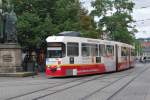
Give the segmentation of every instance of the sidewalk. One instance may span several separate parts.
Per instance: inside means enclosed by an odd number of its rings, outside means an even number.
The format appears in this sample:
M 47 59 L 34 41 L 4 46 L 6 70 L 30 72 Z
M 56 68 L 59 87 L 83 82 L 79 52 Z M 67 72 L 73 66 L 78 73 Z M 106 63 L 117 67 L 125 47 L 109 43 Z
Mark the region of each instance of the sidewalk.
M 37 73 L 31 72 L 18 72 L 14 73 L 0 73 L 0 77 L 23 77 L 32 76 L 36 74 Z

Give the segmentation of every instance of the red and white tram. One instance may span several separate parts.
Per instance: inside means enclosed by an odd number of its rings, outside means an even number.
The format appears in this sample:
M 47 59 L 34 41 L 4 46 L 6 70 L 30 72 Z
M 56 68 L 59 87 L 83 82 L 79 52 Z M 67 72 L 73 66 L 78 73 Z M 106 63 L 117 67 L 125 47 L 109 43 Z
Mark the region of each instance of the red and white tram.
M 130 68 L 134 66 L 134 47 L 130 45 L 124 43 L 111 41 L 95 39 L 79 37 L 65 36 L 50 36 L 46 39 L 47 43 L 47 49 L 46 68 L 46 75 L 47 77 L 51 76 L 54 77 L 71 76 L 75 76 L 91 74 L 95 74 L 109 72 L 119 71 Z

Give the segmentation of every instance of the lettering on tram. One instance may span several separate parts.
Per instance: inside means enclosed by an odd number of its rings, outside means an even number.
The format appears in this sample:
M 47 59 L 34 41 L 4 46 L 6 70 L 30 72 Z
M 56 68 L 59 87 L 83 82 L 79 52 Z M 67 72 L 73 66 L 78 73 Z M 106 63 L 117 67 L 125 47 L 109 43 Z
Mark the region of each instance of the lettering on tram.
M 69 35 L 69 32 L 67 32 L 67 35 L 55 36 L 51 36 L 47 37 L 46 42 L 47 40 L 47 49 L 46 68 L 46 73 L 47 77 L 57 77 L 72 76 L 76 76 L 94 74 L 99 74 L 109 72 L 113 72 L 131 68 L 134 67 L 134 46 L 127 44 L 119 42 L 104 40 L 97 39 L 93 39 L 81 37 L 78 36 L 80 35 L 75 35 L 75 32 L 73 33 L 74 35 Z

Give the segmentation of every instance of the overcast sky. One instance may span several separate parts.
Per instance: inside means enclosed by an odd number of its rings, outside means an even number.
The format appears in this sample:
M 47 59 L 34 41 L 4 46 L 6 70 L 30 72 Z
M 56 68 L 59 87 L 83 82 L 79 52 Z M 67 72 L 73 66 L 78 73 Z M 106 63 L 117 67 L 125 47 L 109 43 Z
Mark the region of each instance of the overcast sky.
M 150 0 L 134 0 L 135 4 L 135 8 L 133 12 L 133 18 L 138 22 L 134 23 L 137 25 L 137 28 L 139 31 L 136 35 L 137 38 L 145 38 L 150 37 Z
M 135 34 L 136 38 L 147 38 L 149 37 L 150 39 L 150 0 L 133 0 L 135 4 L 134 10 L 132 15 L 133 15 L 134 20 L 137 21 L 135 24 L 136 25 L 139 32 Z M 90 6 L 90 2 L 94 0 L 81 0 L 82 4 L 83 2 L 84 7 L 85 7 L 90 10 L 94 9 Z

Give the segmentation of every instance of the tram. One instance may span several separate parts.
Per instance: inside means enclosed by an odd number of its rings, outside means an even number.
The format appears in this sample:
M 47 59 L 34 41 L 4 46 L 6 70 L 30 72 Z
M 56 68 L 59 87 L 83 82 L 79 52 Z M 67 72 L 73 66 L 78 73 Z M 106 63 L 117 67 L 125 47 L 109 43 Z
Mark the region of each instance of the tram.
M 105 40 L 86 38 L 81 37 L 65 36 L 50 36 L 46 39 L 47 43 L 47 48 L 46 67 L 46 76 L 49 77 L 56 77 L 73 76 L 77 76 L 93 74 L 98 74 L 102 73 L 119 71 L 127 69 L 134 67 L 134 47 L 131 45 L 119 42 Z

